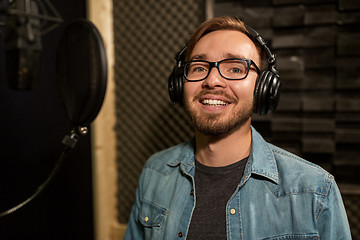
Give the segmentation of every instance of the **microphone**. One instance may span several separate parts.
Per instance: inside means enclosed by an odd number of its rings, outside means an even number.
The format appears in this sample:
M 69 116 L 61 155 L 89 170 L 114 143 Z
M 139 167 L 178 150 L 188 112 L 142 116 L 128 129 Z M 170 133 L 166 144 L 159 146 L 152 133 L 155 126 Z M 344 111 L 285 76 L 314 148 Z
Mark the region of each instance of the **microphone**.
M 41 21 L 51 21 L 60 24 L 62 21 L 55 9 L 48 1 L 41 2 L 40 0 L 13 0 L 8 4 L 7 11 L 7 16 L 5 26 L 5 39 L 4 43 L 5 47 L 5 54 L 6 76 L 9 88 L 16 90 L 32 90 L 37 87 L 39 74 L 40 58 L 42 47 L 41 36 L 55 27 L 54 25 L 47 28 L 46 31 L 41 29 L 46 25 Z M 55 17 L 53 17 L 47 14 L 47 8 L 51 10 Z M 42 16 L 40 13 L 41 11 L 45 13 Z
M 29 0 L 18 0 L 10 7 L 25 14 L 22 16 L 18 14 L 8 15 L 6 20 L 5 39 L 5 47 L 6 75 L 10 89 L 23 90 L 30 90 L 36 88 L 39 71 L 38 67 L 40 60 L 40 52 L 42 48 L 41 41 L 40 20 L 35 18 L 30 17 L 30 15 L 38 15 L 39 10 L 36 2 Z

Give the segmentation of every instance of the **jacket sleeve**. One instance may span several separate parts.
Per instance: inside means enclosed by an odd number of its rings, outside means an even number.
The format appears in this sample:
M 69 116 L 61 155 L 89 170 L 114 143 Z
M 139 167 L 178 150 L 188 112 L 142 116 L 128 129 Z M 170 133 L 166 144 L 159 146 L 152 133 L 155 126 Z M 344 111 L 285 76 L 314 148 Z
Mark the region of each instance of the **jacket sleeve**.
M 142 177 L 140 177 L 139 184 L 139 185 L 136 191 L 136 195 L 135 202 L 132 207 L 132 211 L 131 211 L 127 227 L 124 238 L 124 240 L 139 240 L 144 239 L 144 229 L 138 218 L 139 214 L 141 194 L 142 190 L 142 185 L 141 181 Z
M 349 225 L 345 209 L 339 189 L 333 177 L 330 186 L 326 195 L 322 196 L 322 208 L 318 217 L 317 223 L 320 236 L 320 239 L 335 240 L 351 240 L 351 234 Z

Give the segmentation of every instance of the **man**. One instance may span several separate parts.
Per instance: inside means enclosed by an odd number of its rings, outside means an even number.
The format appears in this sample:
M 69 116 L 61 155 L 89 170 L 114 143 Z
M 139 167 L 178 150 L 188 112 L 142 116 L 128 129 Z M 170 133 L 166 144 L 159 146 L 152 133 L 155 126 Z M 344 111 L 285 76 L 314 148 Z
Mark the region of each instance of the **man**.
M 259 101 L 265 103 L 277 97 L 279 84 L 274 62 L 268 59 L 269 71 L 262 71 L 264 58 L 272 58 L 271 52 L 257 35 L 238 18 L 222 17 L 209 20 L 202 24 L 190 39 L 187 46 L 178 60 L 179 66 L 175 76 L 180 73 L 181 77 L 170 85 L 170 96 L 174 86 L 179 86 L 180 98 L 172 101 L 183 103 L 195 128 L 195 138 L 191 141 L 154 154 L 146 163 L 140 178 L 136 199 L 130 217 L 125 239 L 301 239 L 351 239 L 349 227 L 341 196 L 333 177 L 323 169 L 292 154 L 267 143 L 251 125 L 251 116 Z M 264 90 L 272 92 L 264 102 L 261 89 L 263 82 L 268 82 Z M 255 111 L 264 114 L 262 110 Z

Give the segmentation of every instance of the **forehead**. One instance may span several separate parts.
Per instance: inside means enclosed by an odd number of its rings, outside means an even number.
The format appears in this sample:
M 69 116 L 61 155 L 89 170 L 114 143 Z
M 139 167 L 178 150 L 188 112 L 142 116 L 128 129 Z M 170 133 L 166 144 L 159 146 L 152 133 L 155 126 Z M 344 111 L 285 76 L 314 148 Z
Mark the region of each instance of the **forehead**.
M 244 58 L 251 59 L 257 63 L 259 62 L 259 55 L 255 45 L 247 35 L 239 31 L 233 30 L 216 30 L 218 31 L 211 32 L 202 37 L 197 43 L 194 48 L 189 59 L 200 58 L 211 61 L 218 61 L 229 56 L 234 56 Z

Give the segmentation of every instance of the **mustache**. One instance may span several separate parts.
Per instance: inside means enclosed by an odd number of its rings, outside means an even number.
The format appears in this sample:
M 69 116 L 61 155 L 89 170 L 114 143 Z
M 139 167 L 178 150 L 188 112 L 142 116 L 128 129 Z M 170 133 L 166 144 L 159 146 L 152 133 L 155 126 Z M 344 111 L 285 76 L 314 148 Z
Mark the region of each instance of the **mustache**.
M 195 101 L 199 101 L 203 96 L 208 94 L 213 95 L 221 96 L 225 98 L 226 98 L 226 100 L 232 103 L 237 103 L 238 101 L 238 99 L 233 96 L 230 95 L 224 91 L 219 89 L 214 90 L 204 89 L 202 90 L 196 94 L 195 95 L 193 99 Z

